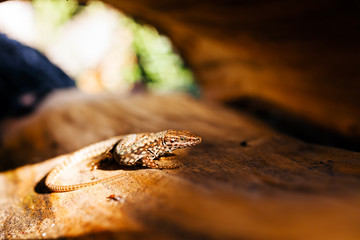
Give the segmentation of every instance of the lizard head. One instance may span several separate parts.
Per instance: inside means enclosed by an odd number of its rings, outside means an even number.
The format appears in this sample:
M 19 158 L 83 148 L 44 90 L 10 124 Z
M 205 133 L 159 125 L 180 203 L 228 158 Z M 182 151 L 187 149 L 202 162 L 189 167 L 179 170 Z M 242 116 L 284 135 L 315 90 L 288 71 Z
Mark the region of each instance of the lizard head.
M 170 151 L 195 145 L 200 143 L 201 141 L 201 137 L 188 131 L 184 130 L 167 130 L 164 135 L 164 144 Z

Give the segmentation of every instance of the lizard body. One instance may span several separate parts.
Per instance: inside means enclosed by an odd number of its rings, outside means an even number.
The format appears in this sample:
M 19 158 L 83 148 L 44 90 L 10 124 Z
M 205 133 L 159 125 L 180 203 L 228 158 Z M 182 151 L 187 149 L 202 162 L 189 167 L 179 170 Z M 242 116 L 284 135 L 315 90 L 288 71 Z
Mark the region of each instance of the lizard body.
M 95 181 L 85 183 L 70 185 L 58 185 L 54 183 L 58 177 L 64 170 L 73 166 L 80 162 L 87 160 L 91 160 L 95 158 L 103 159 L 107 158 L 114 159 L 119 165 L 128 166 L 142 165 L 151 168 L 163 169 L 164 168 L 174 168 L 174 165 L 166 166 L 160 166 L 153 160 L 156 158 L 166 153 L 170 153 L 175 150 L 195 145 L 201 142 L 201 138 L 194 134 L 184 130 L 167 130 L 162 132 L 152 133 L 145 133 L 133 134 L 115 137 L 109 139 L 101 142 L 96 143 L 69 154 L 62 156 L 64 158 L 63 162 L 56 166 L 50 171 L 45 180 L 45 184 L 52 192 L 62 192 L 71 191 L 116 179 L 121 175 L 117 175 Z

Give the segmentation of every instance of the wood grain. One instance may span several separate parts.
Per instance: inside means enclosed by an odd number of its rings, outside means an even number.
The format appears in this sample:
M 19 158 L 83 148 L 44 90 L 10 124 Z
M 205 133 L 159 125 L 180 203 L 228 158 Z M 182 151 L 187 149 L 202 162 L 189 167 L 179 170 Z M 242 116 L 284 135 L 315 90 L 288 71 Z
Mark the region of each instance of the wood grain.
M 176 95 L 162 96 L 140 95 L 125 97 L 110 95 L 89 96 L 76 92 L 63 91 L 51 96 L 37 112 L 25 119 L 9 122 L 3 129 L 2 147 L 0 151 L 1 166 L 4 171 L 0 173 L 0 238 L 38 238 L 77 237 L 96 239 L 106 237 L 114 239 L 277 239 L 360 239 L 360 154 L 339 149 L 311 145 L 277 133 L 252 118 L 216 105 L 205 104 L 186 96 Z M 89 144 L 117 135 L 138 132 L 156 131 L 169 128 L 189 130 L 202 136 L 203 142 L 188 151 L 179 152 L 175 158 L 183 164 L 182 168 L 171 170 L 137 169 L 133 170 L 123 169 L 96 172 L 97 177 L 123 172 L 123 176 L 117 180 L 68 193 L 48 193 L 43 187 L 43 180 L 49 170 L 60 161 L 56 156 L 73 151 Z M 85 175 L 84 166 L 76 166 L 68 181 L 80 181 Z

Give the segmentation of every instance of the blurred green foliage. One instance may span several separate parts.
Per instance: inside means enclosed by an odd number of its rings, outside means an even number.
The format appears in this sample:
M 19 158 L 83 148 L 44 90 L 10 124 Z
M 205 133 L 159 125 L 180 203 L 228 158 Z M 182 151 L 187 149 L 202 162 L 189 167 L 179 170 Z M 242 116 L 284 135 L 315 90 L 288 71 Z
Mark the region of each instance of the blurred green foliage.
M 72 0 L 31 0 L 32 4 L 34 8 L 35 12 L 37 27 L 39 34 L 43 36 L 44 41 L 51 38 L 56 30 L 65 23 L 72 18 L 79 7 L 78 1 Z
M 131 83 L 135 83 L 140 81 L 145 85 L 148 90 L 155 92 L 172 92 L 177 91 L 188 92 L 195 96 L 199 96 L 199 89 L 194 82 L 194 78 L 192 72 L 187 68 L 179 55 L 174 52 L 170 41 L 166 36 L 160 35 L 154 27 L 137 23 L 132 19 L 120 13 L 119 18 L 120 23 L 131 29 L 134 38 L 133 43 L 133 48 L 138 60 L 131 69 L 124 69 L 122 72 L 124 78 Z M 40 32 L 45 38 L 47 34 L 49 39 L 57 29 L 72 18 L 77 12 L 83 8 L 74 0 L 33 0 L 32 2 L 35 9 L 38 24 L 43 26 L 39 26 Z M 86 3 L 92 7 L 103 7 L 104 5 L 97 1 Z
M 138 68 L 135 75 L 141 74 L 144 82 L 150 89 L 157 92 L 180 91 L 190 92 L 194 95 L 198 95 L 199 91 L 194 82 L 194 78 L 192 73 L 189 69 L 185 67 L 184 63 L 179 55 L 174 52 L 170 41 L 166 36 L 160 35 L 156 29 L 152 26 L 139 24 L 129 17 L 123 16 L 122 22 L 132 30 L 134 36 L 133 47 L 138 59 Z

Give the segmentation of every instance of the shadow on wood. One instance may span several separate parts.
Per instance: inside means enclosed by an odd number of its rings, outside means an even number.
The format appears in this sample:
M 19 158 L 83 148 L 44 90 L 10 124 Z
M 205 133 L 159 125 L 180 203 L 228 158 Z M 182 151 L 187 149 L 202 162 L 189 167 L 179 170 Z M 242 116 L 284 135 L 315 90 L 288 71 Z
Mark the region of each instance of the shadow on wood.
M 245 97 L 258 98 L 271 102 L 286 110 L 307 119 L 316 124 L 348 136 L 360 137 L 360 100 L 358 90 L 360 86 L 360 51 L 359 14 L 360 6 L 357 1 L 306 1 L 302 0 L 288 1 L 239 1 L 227 0 L 189 1 L 160 0 L 156 1 L 141 0 L 125 1 L 103 0 L 120 10 L 155 26 L 161 31 L 167 34 L 193 71 L 206 98 L 228 101 Z

